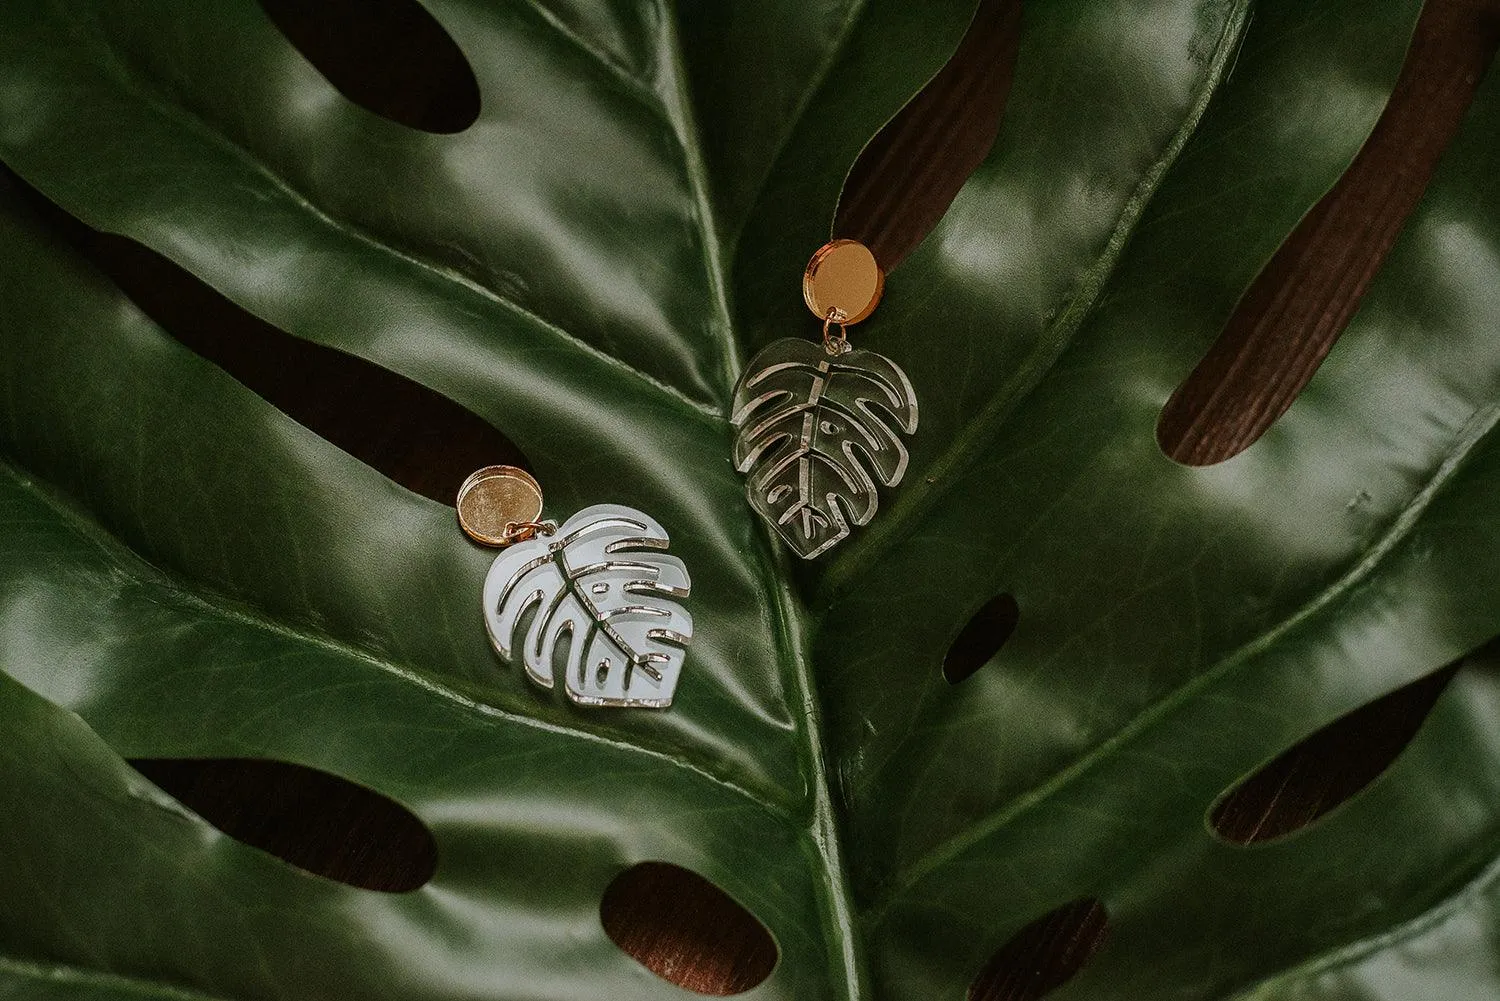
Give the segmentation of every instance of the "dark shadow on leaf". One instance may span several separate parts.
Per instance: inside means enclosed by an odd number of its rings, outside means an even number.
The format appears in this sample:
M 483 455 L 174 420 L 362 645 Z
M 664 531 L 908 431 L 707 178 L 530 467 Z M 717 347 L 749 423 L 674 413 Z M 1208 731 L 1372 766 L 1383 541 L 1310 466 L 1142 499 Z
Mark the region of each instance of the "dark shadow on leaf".
M 1418 733 L 1435 704 L 1462 666 L 1500 657 L 1500 640 L 1493 640 L 1465 657 L 1364 705 L 1307 736 L 1224 794 L 1209 813 L 1209 825 L 1220 838 L 1237 845 L 1248 845 L 1283 837 L 1311 824 L 1363 790 L 1390 767 Z
M 1014 597 L 1009 594 L 1000 594 L 989 600 L 976 611 L 952 643 L 943 663 L 943 675 L 950 684 L 957 684 L 967 679 L 998 653 L 1014 631 L 1019 621 L 1020 609 Z
M 945 67 L 865 146 L 846 180 L 838 208 L 834 236 L 858 240 L 871 248 L 884 271 L 891 271 L 922 242 L 939 221 L 967 179 L 988 154 L 996 138 L 1014 72 L 1021 21 L 1021 0 L 981 0 L 967 33 Z
M 414 381 L 361 358 L 290 335 L 247 312 L 167 258 L 130 239 L 93 230 L 45 198 L 10 171 L 0 168 L 0 179 L 22 193 L 45 221 L 120 288 L 144 313 L 185 346 L 215 364 L 291 418 L 412 491 L 451 506 L 464 479 L 479 467 L 500 463 L 531 469 L 529 459 L 502 434 L 466 408 Z
M 724 996 L 748 991 L 761 983 L 773 972 L 778 956 L 774 940 L 757 918 L 705 878 L 686 869 L 663 862 L 642 862 L 624 871 L 610 883 L 601 901 L 600 918 L 606 933 L 617 946 L 659 976 L 680 987 L 705 995 Z
M 1065 983 L 1078 973 L 1104 943 L 1109 927 L 1108 914 L 1101 902 L 1092 898 L 1084 898 L 1063 905 L 1026 925 L 996 951 L 969 987 L 968 1001 L 1036 1001 Z
M 136 770 L 228 836 L 276 856 L 302 870 L 355 887 L 386 892 L 408 892 L 428 883 L 436 869 L 437 847 L 428 828 L 406 808 L 371 790 L 320 770 L 272 759 L 134 759 L 129 762 Z
M 1334 188 L 1309 212 L 1248 289 L 1213 346 L 1168 401 L 1159 418 L 1156 437 L 1163 452 L 1177 462 L 1197 467 L 1222 462 L 1249 447 L 1292 405 L 1345 329 L 1425 190 L 1441 156 L 1456 134 L 1500 41 L 1500 0 L 1428 0 L 1389 102 L 1366 143 Z
M 464 54 L 440 24 L 415 0 L 259 0 L 261 7 L 290 43 L 346 98 L 369 111 L 394 122 L 430 133 L 447 134 L 463 131 L 477 119 L 482 104 L 477 81 Z

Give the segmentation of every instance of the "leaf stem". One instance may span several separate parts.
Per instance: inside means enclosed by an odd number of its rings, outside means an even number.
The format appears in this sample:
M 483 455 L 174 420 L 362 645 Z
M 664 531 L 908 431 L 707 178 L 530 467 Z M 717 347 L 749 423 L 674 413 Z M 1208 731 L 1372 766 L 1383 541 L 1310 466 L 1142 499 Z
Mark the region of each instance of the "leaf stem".
M 856 1001 L 873 997 L 860 943 L 852 893 L 838 827 L 838 815 L 829 778 L 828 764 L 822 740 L 821 707 L 806 653 L 810 631 L 801 612 L 801 604 L 790 589 L 791 571 L 787 554 L 778 547 L 769 525 L 761 524 L 768 540 L 769 557 L 763 560 L 768 578 L 778 581 L 773 593 L 778 635 L 784 638 L 783 649 L 792 669 L 800 725 L 796 728 L 805 756 L 813 808 L 810 836 L 821 862 L 822 896 L 819 903 L 829 926 L 838 934 L 838 954 L 830 957 L 832 982 L 841 985 L 841 999 Z
M 820 909 L 838 940 L 837 952 L 829 957 L 831 982 L 839 985 L 840 997 L 848 1001 L 862 1001 L 873 996 L 858 939 L 856 921 L 820 725 L 821 709 L 808 658 L 809 634 L 800 603 L 788 584 L 792 577 L 787 555 L 779 549 L 770 527 L 763 525 L 766 541 L 760 560 L 766 580 L 775 582 L 771 590 L 783 656 L 790 665 L 797 703 L 797 735 L 802 749 L 812 801 L 810 838 L 820 864 Z M 677 97 L 668 109 L 684 153 L 684 163 L 700 219 L 705 267 L 713 312 L 710 323 L 719 350 L 727 402 L 739 379 L 742 370 L 727 282 L 722 236 L 712 205 L 709 175 L 686 75 L 674 11 L 670 2 L 663 2 L 662 64 Z M 839 50 L 854 17 L 852 10 L 841 32 Z
M 660 10 L 662 22 L 660 58 L 664 73 L 675 99 L 664 104 L 682 150 L 686 175 L 699 219 L 705 272 L 712 310 L 707 324 L 718 349 L 726 402 L 738 380 L 741 367 L 727 283 L 721 235 L 711 196 L 709 171 L 703 154 L 702 141 L 693 107 L 674 6 L 669 0 L 663 0 Z

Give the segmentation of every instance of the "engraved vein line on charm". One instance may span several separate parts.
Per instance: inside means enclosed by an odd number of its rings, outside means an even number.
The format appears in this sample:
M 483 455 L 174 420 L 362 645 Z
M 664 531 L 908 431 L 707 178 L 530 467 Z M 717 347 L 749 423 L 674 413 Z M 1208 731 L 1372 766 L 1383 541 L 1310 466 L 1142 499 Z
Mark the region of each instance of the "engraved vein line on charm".
M 603 571 L 635 571 L 655 573 L 655 568 L 643 563 L 622 561 L 599 563 L 575 569 L 568 564 L 565 551 L 568 542 L 581 533 L 575 533 L 567 539 L 549 543 L 548 553 L 519 568 L 500 594 L 495 610 L 497 615 L 526 574 L 551 562 L 556 564 L 564 585 L 554 597 L 543 615 L 550 621 L 570 596 L 580 604 L 591 620 L 587 631 L 579 640 L 586 651 L 594 631 L 601 631 L 626 658 L 626 684 L 628 688 L 631 670 L 638 667 L 658 684 L 663 680 L 662 674 L 653 665 L 669 659 L 660 652 L 640 652 L 608 621 L 613 617 L 626 614 L 640 614 L 670 618 L 670 612 L 648 606 L 630 605 L 606 611 L 600 609 L 578 584 L 580 580 Z M 658 593 L 685 597 L 686 592 L 676 588 L 657 585 L 645 579 L 624 585 L 628 593 Z M 648 637 L 686 645 L 687 638 L 670 629 L 654 629 L 647 632 Z M 547 632 L 538 631 L 534 652 L 540 658 L 546 643 Z M 522 605 L 523 610 L 541 601 L 545 594 L 539 588 Z M 608 593 L 608 582 L 598 582 L 589 589 L 595 594 Z M 559 625 L 557 634 L 576 628 L 570 618 Z M 624 548 L 626 543 L 614 543 L 610 549 Z M 580 681 L 587 667 L 580 661 Z M 644 544 L 650 540 L 627 540 Z M 601 669 L 610 663 L 606 660 L 600 665 Z
M 886 411 L 898 420 L 903 398 L 897 389 L 875 375 L 855 366 L 832 364 L 825 360 L 814 367 L 798 362 L 790 362 L 770 367 L 747 381 L 746 388 L 757 385 L 778 372 L 798 369 L 816 372 L 807 400 L 785 409 L 774 409 L 770 415 L 743 433 L 748 440 L 755 440 L 771 427 L 795 413 L 825 409 L 844 417 L 849 427 L 863 436 L 871 452 L 882 451 L 887 446 L 868 430 L 865 421 L 838 401 L 824 396 L 831 369 L 857 373 L 880 386 L 886 393 L 887 401 L 876 401 L 858 396 L 854 405 L 866 418 L 879 424 L 881 419 L 871 407 L 887 402 Z M 751 414 L 772 401 L 794 399 L 794 393 L 779 388 L 746 402 L 731 418 L 731 423 L 739 425 Z M 763 453 L 791 436 L 785 434 L 769 438 L 747 455 L 737 466 L 737 471 L 744 472 L 751 468 Z M 888 443 L 898 454 L 898 465 L 886 485 L 895 485 L 903 477 L 908 459 L 908 452 L 898 438 L 891 436 Z M 809 412 L 798 440 L 800 451 L 814 452 L 811 416 Z M 825 434 L 837 434 L 845 430 L 824 419 L 818 426 Z M 912 420 L 903 429 L 910 433 L 915 429 L 915 402 L 911 404 Z

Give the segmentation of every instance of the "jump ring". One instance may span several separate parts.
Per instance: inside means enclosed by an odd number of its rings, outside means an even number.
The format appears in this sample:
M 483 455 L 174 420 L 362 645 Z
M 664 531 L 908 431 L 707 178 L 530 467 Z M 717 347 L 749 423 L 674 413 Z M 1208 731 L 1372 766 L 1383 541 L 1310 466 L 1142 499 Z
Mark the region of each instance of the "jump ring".
M 847 329 L 843 323 L 839 322 L 840 312 L 835 308 L 830 308 L 823 324 L 823 344 L 827 353 L 835 356 L 848 352 Z M 836 323 L 839 329 L 837 335 L 832 334 L 831 329 Z
M 506 545 L 528 540 L 539 534 L 547 536 L 555 534 L 557 527 L 556 523 L 550 520 L 542 521 L 507 522 L 502 529 L 501 536 Z

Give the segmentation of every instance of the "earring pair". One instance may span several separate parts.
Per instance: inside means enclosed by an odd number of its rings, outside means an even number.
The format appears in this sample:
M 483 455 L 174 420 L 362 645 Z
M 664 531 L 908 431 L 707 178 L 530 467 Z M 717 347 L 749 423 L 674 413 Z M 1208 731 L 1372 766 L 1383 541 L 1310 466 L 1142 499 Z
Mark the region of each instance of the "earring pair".
M 671 704 L 694 627 L 680 600 L 689 597 L 691 581 L 683 561 L 666 554 L 670 538 L 658 522 L 633 507 L 605 503 L 584 508 L 560 524 L 543 518 L 542 490 L 533 476 L 513 466 L 490 466 L 473 473 L 461 487 L 456 505 L 461 528 L 479 544 L 502 549 L 487 574 L 483 592 L 484 622 L 493 646 L 504 660 L 518 659 L 534 684 L 550 690 L 560 675 L 567 698 L 578 705 L 663 708 Z M 915 393 L 903 369 L 880 353 L 850 348 L 847 329 L 867 318 L 880 302 L 885 278 L 870 249 L 854 240 L 835 240 L 816 251 L 804 272 L 802 297 L 822 323 L 821 340 L 786 338 L 772 342 L 755 356 L 736 389 L 731 420 L 737 431 L 733 448 L 736 470 L 747 474 L 748 500 L 800 557 L 811 559 L 827 552 L 877 513 L 879 485 L 895 487 L 904 476 L 909 456 L 901 435 L 914 434 L 919 417 Z

